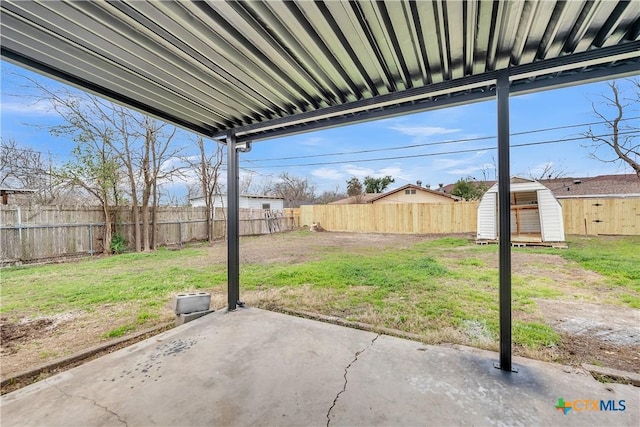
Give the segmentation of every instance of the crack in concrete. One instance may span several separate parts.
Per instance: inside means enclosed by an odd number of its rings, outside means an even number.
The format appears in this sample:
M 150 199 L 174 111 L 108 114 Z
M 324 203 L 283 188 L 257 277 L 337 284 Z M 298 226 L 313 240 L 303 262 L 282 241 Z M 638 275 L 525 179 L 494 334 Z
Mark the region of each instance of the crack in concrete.
M 92 399 L 82 396 L 69 394 L 55 384 L 49 383 L 52 386 L 64 396 L 70 398 L 79 398 L 90 402 L 94 405 L 102 409 L 106 412 L 111 414 L 116 417 L 118 421 L 128 427 L 128 423 L 115 412 L 111 410 L 107 407 L 99 404 L 96 400 Z
M 374 344 L 381 334 L 379 334 L 374 337 L 369 345 L 363 349 L 356 352 L 353 360 L 345 367 L 343 376 L 344 380 L 343 388 L 338 392 L 333 401 L 333 402 L 326 415 L 327 419 L 327 427 L 329 427 L 331 420 L 330 416 L 331 412 L 336 405 L 339 398 L 346 390 L 348 382 L 347 376 L 349 368 L 358 360 L 358 356 L 362 354 Z

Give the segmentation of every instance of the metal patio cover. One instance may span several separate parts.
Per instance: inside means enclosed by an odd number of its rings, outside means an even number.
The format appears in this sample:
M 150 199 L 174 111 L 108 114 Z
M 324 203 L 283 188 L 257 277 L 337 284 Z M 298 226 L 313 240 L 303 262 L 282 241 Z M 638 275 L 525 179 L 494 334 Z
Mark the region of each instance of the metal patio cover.
M 497 70 L 509 69 L 512 94 L 636 73 L 640 67 L 640 1 L 381 1 L 377 2 L 303 1 L 201 2 L 179 1 L 46 2 L 5 0 L 0 3 L 2 57 L 210 137 L 223 138 L 231 128 L 239 142 L 269 138 L 308 130 L 480 100 L 493 96 Z

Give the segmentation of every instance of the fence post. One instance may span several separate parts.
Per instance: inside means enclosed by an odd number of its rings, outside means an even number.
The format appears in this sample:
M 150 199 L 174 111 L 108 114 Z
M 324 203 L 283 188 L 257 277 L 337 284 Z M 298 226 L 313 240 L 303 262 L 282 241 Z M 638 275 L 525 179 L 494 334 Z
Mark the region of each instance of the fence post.
M 22 228 L 21 213 L 21 209 L 18 205 L 16 210 L 17 214 L 17 225 L 19 238 L 19 242 L 20 254 L 21 254 L 20 258 L 22 258 L 22 254 L 24 253 L 23 242 Z
M 90 255 L 94 255 L 93 238 L 93 231 L 92 224 L 90 224 L 88 225 L 89 237 L 89 253 Z

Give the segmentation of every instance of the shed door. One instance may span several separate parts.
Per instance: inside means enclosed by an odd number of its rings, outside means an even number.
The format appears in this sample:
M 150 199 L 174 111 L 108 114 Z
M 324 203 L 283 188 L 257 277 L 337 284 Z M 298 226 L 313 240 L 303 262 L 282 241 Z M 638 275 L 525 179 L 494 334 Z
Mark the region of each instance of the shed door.
M 482 239 L 488 239 L 493 240 L 497 239 L 497 223 L 498 219 L 497 204 L 497 193 L 485 193 L 478 207 L 478 223 L 477 227 L 478 229 L 477 238 Z
M 546 190 L 538 190 L 538 194 L 542 231 L 542 240 L 546 242 L 563 241 L 565 240 L 564 233 L 564 222 L 561 205 L 553 195 L 550 190 L 544 189 Z

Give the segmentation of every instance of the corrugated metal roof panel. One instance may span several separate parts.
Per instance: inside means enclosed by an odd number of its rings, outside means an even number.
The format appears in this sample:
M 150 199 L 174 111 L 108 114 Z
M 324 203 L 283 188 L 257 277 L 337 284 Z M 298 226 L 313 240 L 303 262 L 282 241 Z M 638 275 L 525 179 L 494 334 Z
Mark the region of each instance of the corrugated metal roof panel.
M 266 132 L 309 125 L 319 126 L 339 116 L 343 121 L 362 119 L 352 112 L 375 111 L 400 105 L 409 110 L 413 103 L 437 101 L 429 87 L 452 80 L 444 97 L 463 96 L 491 88 L 494 71 L 509 68 L 521 77 L 519 82 L 535 89 L 535 79 L 546 78 L 539 87 L 551 85 L 544 60 L 556 65 L 552 73 L 577 72 L 596 78 L 617 73 L 628 73 L 640 64 L 640 1 L 440 1 L 322 1 L 312 2 L 264 1 L 239 2 L 231 1 L 168 1 L 56 2 L 7 0 L 0 2 L 2 57 L 47 73 L 207 135 L 220 135 L 229 129 L 244 128 L 245 137 L 265 137 Z M 596 51 L 589 64 L 570 65 L 572 55 Z M 459 88 L 457 83 L 465 84 L 470 77 L 484 77 L 484 87 Z M 613 57 L 611 48 L 626 45 L 626 57 Z M 533 64 L 544 64 L 525 76 L 524 71 Z M 607 67 L 604 72 L 587 74 L 595 67 Z M 579 79 L 566 77 L 564 85 Z M 299 113 L 306 113 L 304 121 L 299 120 Z

